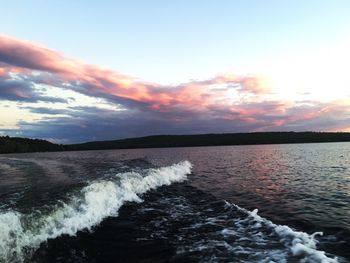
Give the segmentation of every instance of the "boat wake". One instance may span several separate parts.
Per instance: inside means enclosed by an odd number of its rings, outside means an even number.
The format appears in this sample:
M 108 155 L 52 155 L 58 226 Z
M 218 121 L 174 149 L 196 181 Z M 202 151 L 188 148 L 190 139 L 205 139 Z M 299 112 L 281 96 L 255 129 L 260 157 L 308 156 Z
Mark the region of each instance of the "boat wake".
M 146 202 L 137 205 L 127 216 L 138 220 L 136 225 L 141 236 L 135 239 L 141 240 L 165 240 L 175 248 L 175 256 L 185 261 L 192 258 L 196 261 L 204 262 L 290 262 L 333 263 L 338 262 L 337 258 L 317 249 L 317 242 L 316 237 L 323 234 L 319 231 L 311 235 L 295 230 L 285 225 L 278 225 L 258 215 L 257 210 L 249 211 L 234 204 L 218 200 L 209 193 L 205 193 L 189 185 L 181 184 L 159 189 L 148 197 L 142 195 L 161 186 L 185 181 L 192 168 L 192 164 L 187 160 L 173 165 L 154 169 L 140 169 L 129 172 L 114 174 L 104 179 L 92 181 L 85 186 L 72 193 L 63 201 L 59 201 L 52 205 L 26 213 L 10 210 L 0 212 L 0 262 L 19 262 L 30 260 L 33 254 L 41 245 L 49 240 L 55 240 L 64 235 L 75 237 L 80 230 L 91 230 L 102 222 L 105 218 L 118 216 L 118 212 L 122 213 L 121 207 L 128 202 L 141 203 L 145 197 Z
M 73 236 L 79 231 L 85 229 L 90 230 L 101 222 L 105 218 L 111 216 L 117 216 L 119 208 L 126 202 L 142 202 L 141 195 L 152 189 L 165 185 L 186 180 L 187 174 L 191 173 L 191 162 L 185 161 L 174 165 L 157 169 L 147 169 L 143 174 L 136 172 L 130 172 L 117 174 L 111 179 L 92 182 L 70 197 L 68 202 L 61 202 L 50 208 L 50 213 L 45 213 L 38 210 L 28 214 L 24 214 L 14 211 L 8 211 L 0 213 L 0 259 L 5 262 L 22 261 L 31 256 L 31 255 L 40 244 L 50 239 L 56 238 L 64 234 Z

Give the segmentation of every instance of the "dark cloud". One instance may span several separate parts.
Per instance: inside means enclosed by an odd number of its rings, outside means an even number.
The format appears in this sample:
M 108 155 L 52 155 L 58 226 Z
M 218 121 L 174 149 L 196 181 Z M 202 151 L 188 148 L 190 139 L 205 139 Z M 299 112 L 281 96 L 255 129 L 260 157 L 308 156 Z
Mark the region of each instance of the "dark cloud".
M 36 102 L 40 101 L 51 102 L 58 102 L 65 103 L 66 101 L 65 99 L 54 97 L 46 96 L 37 91 L 34 86 L 32 82 L 25 79 L 18 78 L 16 79 L 7 78 L 7 79 L 0 78 L 0 100 L 4 100 L 24 102 Z
M 19 108 L 28 110 L 33 113 L 43 114 L 52 115 L 69 115 L 70 113 L 70 111 L 65 109 L 55 109 L 44 107 L 31 107 L 27 106 L 29 107 L 21 107 Z
M 122 138 L 143 136 L 155 134 L 176 134 L 218 132 L 232 132 L 232 128 L 236 131 L 243 131 L 248 127 L 241 127 L 243 123 L 226 123 L 221 120 L 216 121 L 211 120 L 206 122 L 200 121 L 181 123 L 168 122 L 164 120 L 139 118 L 124 118 L 119 116 L 111 117 L 102 117 L 93 115 L 88 118 L 81 118 L 77 119 L 71 118 L 63 118 L 49 119 L 34 123 L 22 122 L 19 123 L 20 128 L 17 130 L 7 131 L 8 134 L 15 134 L 20 130 L 21 136 L 28 137 L 42 138 L 64 140 L 68 143 L 84 142 L 94 140 L 105 140 Z
M 47 117 L 38 122 L 32 123 L 22 121 L 18 124 L 20 129 L 4 130 L 7 134 L 17 135 L 19 131 L 21 136 L 40 138 L 53 139 L 67 143 L 72 143 L 89 141 L 94 140 L 106 140 L 160 134 L 190 134 L 236 132 L 259 131 L 297 131 L 314 130 L 319 131 L 333 129 L 349 123 L 350 119 L 349 114 L 333 116 L 333 112 L 343 110 L 339 108 L 334 108 L 327 113 L 323 112 L 326 107 L 330 108 L 335 105 L 323 105 L 316 107 L 297 107 L 291 108 L 283 114 L 264 114 L 262 113 L 253 115 L 254 119 L 249 122 L 249 117 L 241 113 L 234 113 L 230 119 L 219 115 L 215 116 L 192 112 L 185 114 L 182 112 L 167 112 L 163 114 L 155 114 L 152 112 L 133 110 L 128 110 L 118 111 L 98 108 L 93 106 L 85 107 L 71 107 L 65 110 L 54 110 L 47 108 L 31 108 L 30 110 L 40 113 L 52 114 L 52 117 Z M 276 102 L 271 102 L 271 105 L 266 106 L 266 109 L 272 109 L 281 105 Z M 246 106 L 254 109 L 257 106 L 262 107 L 262 105 L 254 105 Z M 56 114 L 64 114 L 69 116 L 62 117 L 56 116 Z
M 233 130 L 242 131 L 248 128 L 252 128 L 243 123 L 237 122 L 228 123 L 224 120 L 220 119 L 215 120 L 211 119 L 195 118 L 189 118 L 172 112 L 167 115 L 156 115 L 149 112 L 127 110 L 125 111 L 117 111 L 92 107 L 71 107 L 66 110 L 53 110 L 49 108 L 27 108 L 33 112 L 49 114 L 53 114 L 53 117 L 46 117 L 40 121 L 33 123 L 22 121 L 18 123 L 19 128 L 10 130 L 1 130 L 10 135 L 18 135 L 26 137 L 52 139 L 69 143 L 82 142 L 92 140 L 103 140 L 132 137 L 154 134 L 177 134 L 194 133 L 217 132 L 228 132 Z M 56 113 L 70 115 L 63 117 L 54 116 Z

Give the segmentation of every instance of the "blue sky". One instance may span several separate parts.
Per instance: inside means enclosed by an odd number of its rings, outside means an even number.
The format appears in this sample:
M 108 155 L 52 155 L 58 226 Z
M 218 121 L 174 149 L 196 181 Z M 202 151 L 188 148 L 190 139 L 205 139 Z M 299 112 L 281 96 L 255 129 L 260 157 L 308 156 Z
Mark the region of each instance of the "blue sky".
M 89 63 L 101 65 L 152 81 L 165 82 L 182 82 L 192 78 L 201 78 L 232 70 L 239 70 L 241 64 L 254 64 L 291 54 L 311 50 L 318 46 L 332 45 L 343 39 L 350 30 L 350 22 L 349 15 L 350 1 L 231 1 L 74 1 L 37 1 L 7 1 L 2 4 L 1 32 L 7 35 L 41 43 L 53 49 L 59 50 L 68 56 L 78 58 Z
M 18 57 L 33 51 L 33 46 L 24 41 L 28 41 L 44 49 L 56 52 L 66 60 L 74 60 L 75 68 L 71 72 L 80 72 L 78 77 L 57 76 L 56 68 L 46 67 L 30 74 L 53 74 L 56 78 L 55 84 L 43 86 L 42 81 L 37 83 L 22 72 L 15 73 L 27 81 L 26 88 L 21 86 L 21 92 L 34 98 L 17 100 L 13 94 L 19 94 L 19 90 L 10 89 L 18 79 L 7 76 L 0 91 L 0 112 L 5 116 L 8 111 L 13 112 L 13 117 L 2 117 L 2 134 L 40 137 L 58 141 L 81 141 L 93 139 L 107 139 L 161 133 L 187 133 L 270 130 L 347 130 L 348 113 L 344 110 L 348 105 L 350 81 L 345 70 L 348 65 L 350 37 L 350 1 L 344 1 L 138 1 L 34 1 L 7 1 L 2 3 L 1 28 L 2 37 L 13 39 L 12 44 L 25 50 L 14 59 L 10 60 L 3 44 L 3 55 L 0 59 L 7 66 L 22 67 Z M 139 114 L 136 110 L 146 111 L 114 98 L 129 99 L 136 105 L 147 104 L 150 111 L 142 120 L 143 125 L 160 125 L 155 131 L 147 129 L 147 134 L 138 133 L 141 127 L 117 128 L 127 124 L 112 114 L 115 119 L 115 131 L 108 134 L 90 132 L 72 139 L 69 135 L 61 136 L 55 125 L 59 118 L 72 119 L 77 107 L 86 107 L 78 114 L 93 114 L 92 105 L 100 109 L 123 109 L 123 113 L 134 120 Z M 100 82 L 95 91 L 87 81 L 86 65 L 100 66 L 113 72 L 115 81 L 117 74 L 123 75 L 123 84 L 129 91 L 119 91 L 120 83 L 116 83 L 116 90 L 108 86 L 108 93 Z M 180 125 L 166 122 L 170 115 L 177 120 L 190 111 L 194 119 L 198 120 L 194 113 L 196 107 L 200 109 L 197 113 L 212 119 L 212 123 L 202 122 L 195 125 L 189 120 L 182 120 Z M 224 117 L 241 125 L 225 125 L 225 121 L 211 112 L 213 108 L 235 116 Z M 162 103 L 150 98 L 160 89 L 181 91 L 158 95 L 163 98 L 171 95 L 177 99 L 166 98 Z M 65 114 L 53 116 L 32 108 L 49 108 L 65 110 Z M 220 90 L 214 85 L 229 86 L 241 85 L 243 88 L 215 94 L 214 90 Z M 267 119 L 265 124 L 251 124 L 257 112 Z M 284 107 L 265 112 L 266 106 L 281 103 Z M 254 78 L 259 87 L 252 88 L 245 78 Z M 75 87 L 72 82 L 85 80 L 84 87 Z M 69 80 L 72 89 L 62 88 L 63 82 Z M 270 90 L 261 94 L 262 81 Z M 343 112 L 342 117 L 333 118 L 330 113 Z M 251 116 L 242 115 L 235 119 L 236 113 L 247 114 L 247 106 Z M 231 98 L 219 103 L 215 97 Z M 295 115 L 313 116 L 300 120 Z M 131 89 L 137 89 L 137 96 L 131 96 Z M 38 133 L 37 126 L 49 131 Z M 200 85 L 195 81 L 213 80 Z M 191 102 L 184 102 L 186 96 L 192 97 Z M 218 130 L 211 129 L 219 122 Z M 49 96 L 57 98 L 47 102 Z M 34 84 L 29 92 L 29 83 Z M 108 85 L 112 85 L 108 74 Z M 101 81 L 101 72 L 97 80 Z M 159 112 L 166 112 L 161 117 Z M 209 90 L 204 94 L 203 89 Z

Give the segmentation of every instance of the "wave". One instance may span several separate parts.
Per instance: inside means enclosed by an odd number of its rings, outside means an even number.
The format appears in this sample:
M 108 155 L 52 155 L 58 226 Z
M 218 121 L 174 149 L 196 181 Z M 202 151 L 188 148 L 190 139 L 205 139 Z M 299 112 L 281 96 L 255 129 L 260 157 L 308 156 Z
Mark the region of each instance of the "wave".
M 142 202 L 141 195 L 152 189 L 165 185 L 169 185 L 175 182 L 181 182 L 187 179 L 187 174 L 190 174 L 192 166 L 189 161 L 184 161 L 174 165 L 157 169 L 149 169 L 145 171 L 146 175 L 136 172 L 121 173 L 108 180 L 95 181 L 83 188 L 76 194 L 71 196 L 67 202 L 63 202 L 51 208 L 49 213 L 44 213 L 40 211 L 36 211 L 30 214 L 24 214 L 14 211 L 9 211 L 0 213 L 0 261 L 24 261 L 25 258 L 30 256 L 35 249 L 42 243 L 49 239 L 53 239 L 64 234 L 74 236 L 79 231 L 85 229 L 90 230 L 101 222 L 105 218 L 111 216 L 117 216 L 119 208 L 126 202 Z
M 0 262 L 20 262 L 31 257 L 32 253 L 45 241 L 64 235 L 75 236 L 78 231 L 86 229 L 91 231 L 93 227 L 101 223 L 106 217 L 118 215 L 118 211 L 125 202 L 142 202 L 142 194 L 161 186 L 184 181 L 191 172 L 192 165 L 187 160 L 171 166 L 117 174 L 107 179 L 92 182 L 69 197 L 67 201 L 50 207 L 49 212 L 35 211 L 29 214 L 25 214 L 14 211 L 8 211 L 0 212 Z M 331 258 L 323 251 L 317 250 L 317 244 L 316 235 L 322 235 L 321 231 L 310 235 L 303 232 L 296 231 L 285 225 L 278 225 L 258 215 L 258 210 L 249 211 L 234 204 L 226 202 L 227 207 L 231 207 L 244 213 L 243 217 L 232 218 L 219 209 L 217 219 L 214 214 L 215 209 L 211 209 L 209 215 L 204 209 L 194 213 L 190 205 L 186 203 L 186 199 L 163 200 L 168 208 L 170 214 L 178 221 L 183 216 L 190 216 L 194 222 L 192 227 L 199 236 L 198 240 L 191 240 L 186 234 L 189 230 L 184 233 L 183 240 L 188 240 L 188 247 L 179 248 L 179 254 L 183 251 L 198 251 L 203 254 L 206 249 L 211 252 L 213 248 L 232 250 L 236 254 L 256 254 L 257 262 L 287 262 L 290 255 L 298 258 L 300 263 L 333 263 L 338 262 L 337 258 Z M 270 232 L 274 232 L 278 237 L 281 249 L 275 248 L 268 250 L 258 248 L 265 248 L 265 243 L 271 243 Z M 211 226 L 217 228 L 220 224 L 220 236 L 204 237 L 201 228 L 206 229 Z M 248 242 L 250 237 L 258 246 L 255 252 L 254 247 L 244 246 L 244 242 Z M 230 244 L 230 236 L 240 240 L 242 245 Z M 160 224 L 156 224 L 158 230 Z M 211 261 L 215 261 L 211 255 Z M 203 218 L 199 215 L 203 214 Z M 152 231 L 156 228 L 152 227 Z
M 324 251 L 317 250 L 317 240 L 314 238 L 318 235 L 323 235 L 323 232 L 316 232 L 310 235 L 304 232 L 296 231 L 285 225 L 278 225 L 269 220 L 258 215 L 258 209 L 251 211 L 245 209 L 233 204 L 226 202 L 226 205 L 233 206 L 242 212 L 248 215 L 246 220 L 253 221 L 249 223 L 254 227 L 252 228 L 258 229 L 263 227 L 267 227 L 272 229 L 280 238 L 280 242 L 284 244 L 284 246 L 288 248 L 293 256 L 301 258 L 300 263 L 337 263 L 339 259 L 328 257 Z

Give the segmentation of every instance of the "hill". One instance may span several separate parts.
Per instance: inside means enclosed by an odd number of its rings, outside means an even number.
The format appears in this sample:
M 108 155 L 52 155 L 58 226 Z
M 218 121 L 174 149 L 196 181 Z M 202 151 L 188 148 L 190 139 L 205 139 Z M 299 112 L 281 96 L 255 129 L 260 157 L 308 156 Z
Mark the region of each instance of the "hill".
M 18 153 L 33 152 L 60 151 L 65 150 L 65 146 L 52 143 L 45 140 L 35 139 L 22 138 L 18 137 L 0 136 L 0 153 Z
M 62 151 L 87 150 L 121 149 L 136 148 L 153 148 L 176 147 L 207 146 L 234 145 L 276 144 L 295 143 L 310 143 L 333 142 L 343 142 L 350 141 L 350 133 L 338 132 L 334 133 L 330 132 L 257 132 L 253 133 L 235 133 L 213 134 L 185 135 L 157 135 L 144 137 L 105 141 L 95 141 L 78 144 L 62 145 L 52 143 L 44 140 L 23 138 L 16 137 L 0 136 L 0 153 L 20 153 L 29 152 Z
M 330 142 L 337 142 L 350 141 L 350 133 L 309 132 L 258 132 L 254 133 L 236 133 L 214 134 L 186 135 L 160 135 L 126 139 L 107 141 L 99 141 L 68 145 L 67 150 L 86 150 L 109 149 L 144 148 L 182 147 L 201 146 L 237 145 L 262 144 L 272 144 L 295 143 L 307 143 Z

